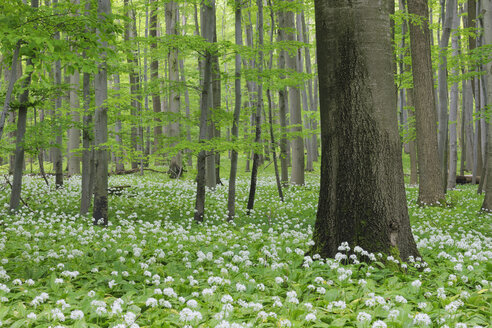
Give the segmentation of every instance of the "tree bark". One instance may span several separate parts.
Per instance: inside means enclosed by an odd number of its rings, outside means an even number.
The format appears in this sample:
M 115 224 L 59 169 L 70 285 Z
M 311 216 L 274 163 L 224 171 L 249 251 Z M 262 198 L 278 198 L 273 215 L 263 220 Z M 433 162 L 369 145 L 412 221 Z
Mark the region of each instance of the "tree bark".
M 347 242 L 350 247 L 359 246 L 369 252 L 382 252 L 398 256 L 403 260 L 419 255 L 411 230 L 406 203 L 396 110 L 396 95 L 394 87 L 391 40 L 388 6 L 378 6 L 369 1 L 352 2 L 348 0 L 333 2 L 316 0 L 315 5 L 322 140 L 321 188 L 318 210 L 313 236 L 315 244 L 311 252 L 319 254 L 323 257 L 335 257 L 341 242 Z
M 54 107 L 53 116 L 56 134 L 54 148 L 52 149 L 54 170 L 55 170 L 55 185 L 57 189 L 63 186 L 63 158 L 62 154 L 63 142 L 63 131 L 61 125 L 61 115 L 60 111 L 62 106 L 62 99 L 61 94 L 55 98 L 55 102 Z M 56 60 L 54 64 L 54 77 L 55 83 L 59 88 L 61 85 L 61 60 Z M 60 32 L 56 31 L 54 34 L 54 40 L 60 40 Z M 53 0 L 53 5 L 55 8 L 58 4 L 58 0 Z
M 410 23 L 411 52 L 413 75 L 417 141 L 419 176 L 419 203 L 425 205 L 433 205 L 445 200 L 442 185 L 442 173 L 439 163 L 436 124 L 435 102 L 432 67 L 430 49 L 430 35 L 428 23 L 428 6 L 426 0 L 414 0 L 408 2 L 408 13 L 418 16 L 423 20 L 420 26 L 414 23 Z
M 18 41 L 14 50 L 12 58 L 12 62 L 10 72 L 10 76 L 8 79 L 8 84 L 5 97 L 3 109 L 0 115 L 0 141 L 2 138 L 3 132 L 5 124 L 6 115 L 10 108 L 10 103 L 14 85 L 17 80 L 17 70 L 19 59 L 19 54 L 21 45 L 21 41 Z
M 171 122 L 168 127 L 168 136 L 172 141 L 171 147 L 175 147 L 178 142 L 180 134 L 179 121 L 180 102 L 179 79 L 179 73 L 178 50 L 176 47 L 170 47 L 168 55 L 169 79 L 170 86 L 169 99 L 169 111 L 171 114 Z M 170 1 L 165 4 L 166 22 L 166 34 L 169 36 L 178 36 L 177 26 L 178 12 L 177 3 L 174 1 Z M 181 151 L 179 151 L 171 157 L 169 168 L 169 173 L 170 177 L 175 179 L 181 177 L 183 169 Z
M 202 2 L 201 14 L 203 18 L 201 28 L 202 32 L 202 36 L 208 43 L 207 47 L 205 50 L 205 57 L 203 63 L 203 80 L 200 107 L 200 124 L 199 141 L 202 147 L 207 137 L 207 125 L 208 113 L 212 103 L 212 49 L 210 49 L 213 43 L 213 35 L 215 20 L 215 0 L 211 0 Z M 195 207 L 194 220 L 198 222 L 202 222 L 204 218 L 205 198 L 205 174 L 206 152 L 203 148 L 198 154 L 197 163 L 197 187 Z
M 292 148 L 292 158 L 291 183 L 297 185 L 304 185 L 304 141 L 302 135 L 302 126 L 301 103 L 299 85 L 289 86 L 289 95 L 290 115 L 291 131 L 294 135 L 291 142 Z M 295 41 L 295 32 L 294 12 L 288 10 L 285 14 L 286 26 L 288 29 L 286 35 L 286 40 L 290 42 Z M 287 56 L 287 67 L 292 72 L 298 72 L 296 52 L 292 53 L 290 52 Z M 289 2 L 293 2 L 293 0 L 288 0 Z
M 233 143 L 238 141 L 239 134 L 239 123 L 242 97 L 241 88 L 241 55 L 238 49 L 235 54 L 235 103 L 231 133 L 231 139 Z M 235 205 L 237 166 L 238 160 L 238 151 L 233 147 L 231 151 L 231 162 L 228 191 L 228 220 L 233 220 L 235 213 Z M 238 48 L 242 46 L 242 26 L 241 22 L 242 18 L 241 0 L 235 0 L 235 43 Z
M 258 14 L 257 26 L 258 36 L 258 61 L 257 66 L 258 72 L 257 95 L 257 100 L 255 118 L 255 146 L 251 176 L 250 189 L 247 207 L 248 215 L 253 208 L 255 198 L 257 179 L 258 169 L 260 158 L 260 152 L 259 148 L 261 139 L 261 114 L 263 106 L 263 83 L 262 79 L 263 67 L 263 49 L 262 51 L 264 41 L 263 30 L 263 0 L 257 0 Z
M 9 205 L 11 211 L 15 211 L 19 206 L 21 196 L 22 180 L 24 164 L 24 137 L 26 129 L 29 94 L 32 75 L 32 71 L 26 70 L 28 71 L 27 76 L 23 83 L 23 92 L 19 98 L 19 104 L 17 124 L 16 142 L 16 146 L 14 158 L 14 171 L 11 196 Z M 31 0 L 31 7 L 35 9 L 39 7 L 39 3 L 38 0 Z M 26 66 L 33 66 L 32 58 L 28 58 L 26 62 Z
M 491 124 L 489 121 L 489 125 L 487 137 L 487 167 L 486 171 L 487 177 L 486 176 L 485 195 L 482 207 L 482 211 L 492 211 L 492 133 Z M 483 0 L 483 10 L 484 34 L 485 44 L 492 45 L 492 0 Z M 492 61 L 489 61 L 486 66 L 487 78 L 487 89 L 486 102 L 488 106 L 492 106 Z
M 416 144 L 415 140 L 409 140 L 408 145 L 409 145 L 410 165 L 410 185 L 418 185 L 418 176 L 417 159 L 417 155 Z M 413 89 L 411 88 L 406 90 L 408 110 L 408 117 L 413 117 L 415 116 L 414 112 Z M 414 124 L 410 128 L 415 129 Z
M 440 50 L 439 55 L 438 83 L 439 103 L 439 124 L 438 149 L 443 181 L 442 180 L 443 192 L 446 192 L 448 171 L 447 151 L 448 143 L 448 123 L 449 119 L 448 114 L 448 88 L 447 53 L 451 31 L 456 10 L 457 10 L 457 0 L 447 0 L 447 3 L 444 14 L 444 5 L 442 9 L 443 17 L 442 33 L 439 45 Z
M 80 157 L 76 150 L 80 145 L 80 129 L 77 127 L 80 121 L 79 107 L 80 107 L 78 92 L 79 90 L 79 85 L 80 75 L 77 70 L 73 75 L 70 76 L 70 83 L 71 87 L 69 96 L 70 96 L 71 119 L 73 126 L 69 129 L 68 134 L 68 174 L 71 176 L 76 174 L 80 174 Z
M 151 72 L 151 80 L 152 104 L 155 117 L 154 119 L 155 125 L 153 131 L 154 137 L 153 154 L 158 153 L 159 151 L 162 133 L 162 127 L 160 124 L 161 120 L 159 114 L 161 111 L 161 102 L 159 88 L 160 84 L 159 81 L 159 62 L 157 54 L 158 19 L 158 0 L 151 0 L 150 25 L 149 31 L 150 41 L 150 48 L 151 62 L 150 66 Z M 159 160 L 156 160 L 156 164 L 158 164 Z
M 106 102 L 108 98 L 107 73 L 106 53 L 103 51 L 97 72 L 94 79 L 95 87 L 95 104 L 96 106 L 94 124 L 95 156 L 95 172 L 94 195 L 94 203 L 93 212 L 94 224 L 98 224 L 106 226 L 108 222 L 108 152 L 106 144 L 108 135 L 107 126 L 107 106 Z M 98 7 L 97 9 L 99 21 L 107 21 L 107 15 L 111 15 L 111 4 L 110 0 L 97 0 Z M 107 47 L 107 41 L 100 41 L 103 48 Z M 98 34 L 103 32 L 98 31 Z
M 458 82 L 454 82 L 451 88 L 450 97 L 450 114 L 449 118 L 451 122 L 449 129 L 449 168 L 447 186 L 448 189 L 452 189 L 456 187 L 457 164 L 458 151 L 457 148 L 457 130 L 458 108 L 458 100 L 459 96 L 458 92 Z M 459 52 L 458 36 L 455 32 L 452 37 L 452 55 L 454 58 L 458 58 Z M 454 9 L 453 16 L 453 29 L 458 28 L 459 19 L 457 14 L 457 8 Z M 458 75 L 458 68 L 453 68 L 451 72 L 452 77 Z
M 284 87 L 279 90 L 279 109 L 280 133 L 280 154 L 281 178 L 282 184 L 287 185 L 289 180 L 288 175 L 288 153 L 287 124 L 288 96 L 287 89 L 288 88 Z M 282 42 L 286 40 L 285 31 L 286 26 L 285 17 L 285 11 L 282 10 L 278 12 L 278 24 L 279 28 L 278 37 L 278 41 Z M 286 50 L 280 50 L 278 58 L 278 66 L 280 71 L 283 72 L 286 68 L 286 58 L 287 54 Z M 285 79 L 285 74 L 281 73 L 280 77 L 281 81 Z

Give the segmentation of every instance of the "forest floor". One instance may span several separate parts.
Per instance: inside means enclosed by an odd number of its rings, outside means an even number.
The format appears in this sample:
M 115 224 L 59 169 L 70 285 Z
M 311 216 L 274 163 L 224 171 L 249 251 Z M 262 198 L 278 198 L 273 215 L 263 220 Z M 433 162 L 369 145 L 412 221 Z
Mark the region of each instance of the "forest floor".
M 226 223 L 227 184 L 207 193 L 205 223 L 193 223 L 195 185 L 192 180 L 170 181 L 165 174 L 152 173 L 144 175 L 110 176 L 110 186 L 131 185 L 119 195 L 110 195 L 110 225 L 105 228 L 93 226 L 90 219 L 78 216 L 80 177 L 69 178 L 62 189 L 47 186 L 41 178 L 27 176 L 24 180 L 23 199 L 29 205 L 13 216 L 8 215 L 9 185 L 0 184 L 0 249 L 0 327 L 12 327 L 270 327 L 492 327 L 492 252 L 491 215 L 478 213 L 482 199 L 476 192 L 476 186 L 461 186 L 447 194 L 448 206 L 425 208 L 416 205 L 417 188 L 407 186 L 408 205 L 414 234 L 422 257 L 406 264 L 375 254 L 376 262 L 358 264 L 355 258 L 340 261 L 313 259 L 304 255 L 311 245 L 312 229 L 316 213 L 319 176 L 311 173 L 304 187 L 290 187 L 285 193 L 285 202 L 279 202 L 274 179 L 260 176 L 254 213 L 247 217 L 246 206 L 249 185 L 247 177 L 238 180 L 237 221 Z

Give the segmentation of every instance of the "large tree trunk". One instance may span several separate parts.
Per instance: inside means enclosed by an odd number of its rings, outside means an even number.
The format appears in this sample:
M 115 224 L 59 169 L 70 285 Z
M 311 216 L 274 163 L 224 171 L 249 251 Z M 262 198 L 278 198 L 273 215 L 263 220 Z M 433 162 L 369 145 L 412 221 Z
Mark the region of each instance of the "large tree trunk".
M 241 89 L 241 56 L 239 50 L 237 50 L 235 56 L 235 103 L 231 133 L 232 137 L 232 142 L 236 142 L 239 136 L 239 124 L 241 105 L 241 100 L 242 96 Z M 228 220 L 233 220 L 235 213 L 236 177 L 237 173 L 238 153 L 234 147 L 231 151 L 231 162 L 228 192 Z M 239 0 L 235 0 L 235 43 L 238 47 L 238 48 L 242 46 L 241 1 Z
M 257 95 L 257 100 L 255 116 L 255 146 L 253 162 L 251 173 L 250 189 L 247 207 L 248 215 L 253 208 L 255 197 L 256 189 L 258 168 L 260 159 L 260 149 L 259 147 L 261 139 L 261 114 L 263 107 L 263 84 L 262 80 L 263 66 L 263 49 L 262 51 L 264 37 L 263 36 L 263 0 L 257 0 L 258 12 L 257 28 L 258 34 L 258 62 L 257 66 L 258 72 Z
M 335 2 L 316 0 L 315 4 L 322 140 L 321 189 L 317 217 L 313 234 L 315 244 L 311 252 L 319 254 L 323 257 L 334 257 L 343 242 L 347 242 L 350 247 L 359 246 L 370 252 L 383 252 L 389 254 L 398 254 L 401 259 L 419 255 L 411 230 L 406 203 L 396 111 L 396 95 L 394 88 L 390 26 L 388 6 L 378 6 L 367 1 L 353 3 L 349 0 Z
M 485 195 L 484 201 L 482 205 L 482 210 L 492 212 L 492 130 L 489 122 L 489 127 L 487 137 L 487 161 Z M 483 15 L 485 44 L 492 45 L 492 0 L 482 0 L 484 10 L 482 11 Z M 492 61 L 489 61 L 486 66 L 487 78 L 487 91 L 486 100 L 488 106 L 492 106 Z
M 180 101 L 178 49 L 173 47 L 169 49 L 168 57 L 170 90 L 169 95 L 169 111 L 172 115 L 171 120 L 172 120 L 168 127 L 168 137 L 172 140 L 172 147 L 176 146 L 180 135 L 179 122 Z M 166 3 L 165 11 L 166 13 L 166 35 L 177 36 L 178 34 L 177 27 L 178 11 L 177 4 L 174 0 Z M 182 174 L 183 167 L 181 151 L 178 151 L 171 159 L 169 167 L 169 174 L 171 178 L 179 178 Z
M 290 122 L 292 126 L 290 131 L 295 134 L 292 140 L 292 160 L 291 183 L 297 185 L 304 185 L 304 141 L 301 135 L 302 131 L 301 99 L 300 94 L 299 85 L 289 87 Z M 286 27 L 290 30 L 287 30 L 286 37 L 286 41 L 295 41 L 295 32 L 294 12 L 288 10 L 285 14 Z M 296 54 L 290 53 L 287 56 L 287 66 L 291 72 L 298 72 L 297 58 Z M 293 0 L 288 0 L 289 2 L 293 2 Z
M 108 225 L 108 152 L 106 144 L 108 136 L 107 125 L 107 105 L 106 103 L 108 94 L 107 77 L 106 53 L 103 51 L 98 69 L 94 79 L 95 89 L 95 103 L 96 107 L 94 124 L 95 156 L 95 172 L 94 195 L 94 203 L 93 212 L 94 224 Z M 97 8 L 99 20 L 103 21 L 107 19 L 106 17 L 111 14 L 111 4 L 110 0 L 97 0 L 98 8 Z M 107 42 L 102 40 L 101 45 L 103 48 L 107 47 Z
M 213 43 L 213 39 L 215 19 L 215 0 L 211 0 L 207 2 L 202 2 L 201 15 L 202 13 L 202 36 L 209 44 L 205 51 L 205 57 L 203 63 L 203 79 L 200 108 L 200 125 L 199 140 L 202 145 L 207 137 L 207 125 L 208 113 L 212 103 L 212 56 L 211 49 L 208 48 Z M 201 150 L 198 155 L 197 162 L 197 187 L 194 219 L 195 221 L 202 222 L 204 218 L 205 196 L 205 174 L 206 154 L 206 150 Z
M 409 14 L 418 15 L 422 20 L 422 24 L 418 25 L 414 22 L 410 24 L 411 50 L 412 63 L 414 87 L 414 98 L 416 122 L 417 142 L 419 177 L 419 201 L 421 204 L 432 205 L 445 200 L 444 193 L 442 186 L 442 173 L 439 163 L 436 124 L 436 119 L 433 78 L 430 48 L 430 34 L 428 24 L 428 6 L 426 0 L 414 0 L 408 2 L 408 10 Z

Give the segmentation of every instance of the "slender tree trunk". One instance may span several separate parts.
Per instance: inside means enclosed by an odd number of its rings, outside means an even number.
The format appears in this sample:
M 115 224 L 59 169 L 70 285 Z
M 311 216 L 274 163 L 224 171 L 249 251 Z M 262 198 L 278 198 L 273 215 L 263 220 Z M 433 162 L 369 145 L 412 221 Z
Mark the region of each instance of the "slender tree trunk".
M 212 103 L 213 113 L 211 116 L 211 127 L 210 125 L 211 132 L 214 138 L 221 138 L 220 124 L 218 124 L 216 115 L 221 109 L 221 80 L 219 60 L 219 56 L 216 54 L 214 54 L 212 60 L 212 78 L 213 98 Z M 220 179 L 220 151 L 213 150 L 214 157 L 215 177 L 215 185 L 223 184 Z M 216 23 L 214 26 L 214 42 L 217 42 Z
M 408 2 L 408 13 L 419 16 L 422 20 L 422 25 L 417 25 L 414 23 L 410 23 L 411 51 L 413 74 L 417 140 L 419 176 L 419 203 L 429 205 L 444 201 L 444 194 L 442 186 L 442 172 L 439 165 L 438 149 L 436 127 L 436 118 L 433 79 L 432 74 L 432 67 L 430 49 L 430 34 L 427 22 L 429 18 L 427 0 L 416 0 Z
M 289 86 L 290 123 L 292 124 L 291 131 L 295 134 L 292 140 L 292 160 L 291 183 L 297 185 L 304 185 L 304 141 L 301 135 L 302 133 L 302 126 L 301 103 L 299 85 Z M 293 30 L 295 31 L 294 12 L 288 10 L 285 15 L 286 23 L 286 27 L 289 29 L 286 34 L 286 41 L 295 41 L 295 34 Z M 296 55 L 289 53 L 287 56 L 287 66 L 291 72 L 298 72 Z M 293 2 L 293 0 L 288 0 L 289 2 Z
M 280 153 L 281 175 L 281 180 L 283 185 L 287 185 L 289 180 L 288 175 L 288 153 L 287 124 L 288 98 L 287 89 L 288 88 L 284 87 L 279 90 L 279 109 L 280 131 L 281 132 L 280 139 Z M 278 22 L 279 28 L 278 37 L 278 41 L 281 42 L 286 40 L 285 32 L 286 26 L 285 17 L 286 13 L 282 10 L 278 12 Z M 285 49 L 279 52 L 278 63 L 279 70 L 282 72 L 286 70 L 286 58 L 287 54 Z M 280 78 L 281 80 L 285 79 L 285 74 L 281 73 Z
M 94 195 L 94 203 L 93 212 L 94 224 L 101 224 L 105 226 L 108 224 L 108 152 L 106 144 L 108 136 L 107 125 L 107 106 L 106 102 L 108 98 L 107 73 L 106 55 L 105 51 L 103 51 L 97 72 L 94 79 L 95 85 L 95 103 L 96 107 L 94 125 L 94 137 L 96 150 L 95 153 L 95 172 Z M 111 14 L 111 4 L 110 0 L 97 0 L 98 6 L 97 10 L 99 20 L 103 21 L 107 19 L 106 17 Z M 101 47 L 107 48 L 107 41 L 101 41 Z
M 74 72 L 74 74 L 70 76 L 70 83 L 71 87 L 70 92 L 70 97 L 71 119 L 74 126 L 69 129 L 68 134 L 68 174 L 71 176 L 76 174 L 80 174 L 80 156 L 75 150 L 79 148 L 80 144 L 80 129 L 77 127 L 80 121 L 79 107 L 80 107 L 78 94 L 79 88 L 79 84 L 80 76 L 79 72 Z
M 88 213 L 91 203 L 93 193 L 94 179 L 94 159 L 93 138 L 93 134 L 91 130 L 92 120 L 91 106 L 90 83 L 90 73 L 83 73 L 83 104 L 84 108 L 82 138 L 83 136 L 82 170 L 81 193 L 81 201 L 80 214 L 85 215 Z
M 255 197 L 257 180 L 258 169 L 260 158 L 260 152 L 259 147 L 261 139 L 261 114 L 263 106 L 263 84 L 262 80 L 263 66 L 263 43 L 264 38 L 263 33 L 263 0 L 257 0 L 258 14 L 257 26 L 258 36 L 258 61 L 257 66 L 258 72 L 257 95 L 257 100 L 255 118 L 255 146 L 251 176 L 250 189 L 247 207 L 248 215 L 254 206 Z
M 418 185 L 418 178 L 417 157 L 417 153 L 416 144 L 415 140 L 409 140 L 408 145 L 409 145 L 410 165 L 410 185 Z M 414 89 L 410 88 L 406 90 L 408 110 L 408 117 L 414 117 L 414 107 L 413 94 L 413 90 Z M 416 126 L 411 126 L 412 130 Z
M 53 116 L 56 134 L 55 141 L 55 146 L 53 149 L 53 162 L 55 173 L 55 185 L 57 189 L 63 186 L 63 158 L 62 154 L 63 144 L 63 131 L 61 125 L 61 115 L 62 99 L 60 94 L 55 100 L 55 104 L 53 114 Z M 56 60 L 54 66 L 54 77 L 55 83 L 59 88 L 61 85 L 61 64 L 60 60 Z M 56 31 L 54 35 L 54 40 L 60 40 L 60 32 Z M 53 0 L 53 5 L 55 8 L 58 4 L 58 0 Z
M 159 88 L 159 61 L 157 58 L 157 46 L 158 24 L 158 0 L 151 0 L 150 27 L 149 36 L 150 34 L 150 46 L 151 62 L 150 66 L 151 72 L 151 84 L 152 100 L 153 110 L 155 114 L 155 119 L 154 117 L 155 124 L 153 132 L 154 132 L 154 142 L 153 153 L 159 153 L 162 131 L 162 127 L 160 124 L 161 120 L 159 116 L 158 116 L 161 110 L 161 102 Z M 159 160 L 156 160 L 156 164 L 158 164 Z
M 24 138 L 26 129 L 29 94 L 30 83 L 31 84 L 32 71 L 28 71 L 28 75 L 23 83 L 23 88 L 24 90 L 19 99 L 19 104 L 16 137 L 16 146 L 14 160 L 14 170 L 13 174 L 12 191 L 10 201 L 10 210 L 15 211 L 19 206 L 21 196 L 22 180 L 24 164 Z M 39 8 L 38 0 L 31 0 L 31 8 Z M 28 58 L 26 62 L 26 66 L 33 66 L 32 58 Z
M 482 211 L 492 211 L 492 130 L 489 123 L 487 138 L 487 166 L 486 173 L 487 175 L 485 185 L 485 195 L 482 207 Z M 483 9 L 484 37 L 485 44 L 492 45 L 492 0 L 483 0 Z M 487 86 L 486 103 L 488 106 L 492 106 L 492 61 L 490 61 L 486 64 L 487 78 Z
M 203 18 L 202 23 L 202 37 L 209 43 L 206 48 L 203 69 L 203 81 L 200 108 L 200 129 L 199 140 L 202 146 L 207 137 L 207 125 L 208 113 L 212 103 L 212 55 L 210 47 L 213 43 L 213 35 L 215 20 L 215 0 L 211 0 L 207 2 L 202 2 L 201 14 Z M 205 196 L 205 172 L 206 152 L 205 150 L 201 150 L 198 155 L 197 162 L 197 188 L 194 219 L 195 221 L 202 222 L 204 218 Z
M 0 115 L 0 141 L 2 138 L 6 116 L 7 113 L 10 109 L 10 103 L 14 85 L 17 79 L 17 70 L 19 58 L 19 54 L 21 45 L 21 41 L 18 41 L 12 57 L 12 62 L 10 72 L 10 76 L 8 79 L 8 84 L 5 97 L 3 109 Z
M 314 245 L 310 253 L 332 258 L 339 252 L 338 248 L 344 241 L 352 248 L 356 245 L 369 252 L 398 253 L 402 260 L 419 255 L 411 230 L 406 203 L 401 156 L 401 148 L 397 126 L 396 107 L 396 96 L 394 84 L 388 6 L 377 6 L 368 1 L 353 2 L 349 0 L 333 1 L 315 0 L 316 30 L 320 92 L 320 104 L 322 139 L 321 191 L 316 221 L 313 234 Z
M 184 87 L 183 89 L 184 91 L 185 104 L 186 118 L 189 123 L 190 119 L 190 103 L 188 87 L 186 87 L 186 77 L 184 66 L 184 59 L 179 60 L 181 78 L 181 82 Z M 186 36 L 186 13 L 183 13 L 182 17 L 182 36 Z M 189 148 L 187 151 L 188 155 L 187 156 L 187 165 L 191 168 L 193 164 L 192 159 L 192 152 Z M 186 124 L 186 135 L 187 141 L 191 143 L 191 135 L 190 124 Z
M 304 127 L 306 131 L 310 131 L 311 127 L 311 121 L 306 113 L 310 110 L 308 103 L 309 102 L 306 84 L 310 84 L 310 80 L 303 82 L 301 88 L 302 109 L 305 111 L 304 120 Z M 314 157 L 313 150 L 311 146 L 311 140 L 309 132 L 304 139 L 305 148 L 307 153 L 306 160 L 306 165 L 305 170 L 309 172 L 314 171 L 313 163 L 314 161 Z M 296 15 L 297 41 L 301 43 L 306 43 L 304 34 L 303 30 L 302 17 L 301 12 Z M 302 48 L 298 48 L 297 64 L 298 72 L 301 76 L 304 71 L 303 67 L 304 59 Z
M 450 99 L 450 114 L 449 118 L 451 122 L 449 129 L 450 129 L 449 136 L 450 140 L 449 145 L 449 169 L 447 185 L 448 190 L 456 187 L 457 159 L 458 154 L 457 147 L 457 130 L 458 108 L 458 100 L 459 96 L 458 91 L 458 82 L 454 82 L 451 88 Z M 452 57 L 457 58 L 459 54 L 458 36 L 455 32 L 452 37 L 452 48 L 453 50 Z M 455 7 L 453 13 L 453 29 L 458 28 L 458 22 L 457 7 Z M 452 77 L 458 74 L 458 68 L 453 68 L 451 72 Z
M 117 147 L 115 154 L 115 168 L 116 172 L 121 172 L 125 170 L 123 158 L 121 155 L 123 152 L 122 127 L 120 108 L 118 105 L 117 109 L 115 127 L 115 139 Z M 120 77 L 119 73 L 115 73 L 114 76 L 114 86 L 113 86 L 115 94 L 114 95 L 115 98 L 120 99 Z
M 241 105 L 242 94 L 241 91 L 241 56 L 239 50 L 237 50 L 235 56 L 235 103 L 231 133 L 232 143 L 237 142 L 239 135 L 239 124 Z M 231 162 L 228 192 L 228 220 L 233 220 L 235 213 L 236 177 L 237 173 L 238 153 L 236 149 L 232 147 L 231 154 Z M 241 0 L 235 0 L 235 43 L 239 49 L 242 45 L 242 26 L 241 22 L 242 18 Z
M 179 81 L 179 73 L 178 48 L 172 47 L 169 51 L 168 56 L 169 78 L 170 87 L 169 98 L 169 111 L 171 115 L 171 122 L 168 126 L 168 136 L 172 141 L 171 147 L 175 147 L 179 141 L 180 132 L 179 125 L 180 100 Z M 171 1 L 166 3 L 165 7 L 166 19 L 166 34 L 169 36 L 177 37 L 178 33 L 177 28 L 178 10 L 176 1 Z M 181 151 L 178 151 L 171 159 L 168 172 L 171 178 L 179 178 L 182 174 L 183 168 Z

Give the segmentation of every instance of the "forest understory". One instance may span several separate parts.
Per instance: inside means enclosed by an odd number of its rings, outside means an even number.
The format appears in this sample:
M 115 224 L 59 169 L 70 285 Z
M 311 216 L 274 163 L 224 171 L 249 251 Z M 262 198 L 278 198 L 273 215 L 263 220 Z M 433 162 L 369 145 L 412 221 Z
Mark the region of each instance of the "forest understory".
M 476 195 L 476 186 L 462 184 L 447 193 L 447 204 L 440 207 L 422 207 L 417 205 L 418 187 L 407 185 L 406 189 L 412 229 L 422 258 L 402 264 L 395 258 L 372 254 L 368 262 L 358 263 L 365 251 L 358 249 L 351 250 L 358 256 L 346 256 L 349 250 L 342 244 L 336 260 L 305 256 L 312 243 L 312 231 L 317 209 L 319 172 L 307 174 L 305 186 L 292 186 L 285 190 L 285 202 L 279 201 L 274 178 L 259 174 L 256 208 L 250 215 L 246 214 L 249 179 L 242 175 L 237 181 L 237 218 L 232 222 L 227 222 L 227 182 L 207 193 L 205 221 L 197 224 L 193 219 L 195 184 L 194 179 L 172 180 L 164 174 L 110 176 L 109 186 L 132 186 L 109 196 L 109 223 L 108 227 L 94 226 L 90 217 L 79 217 L 80 177 L 68 178 L 63 188 L 55 189 L 52 177 L 50 187 L 38 176 L 25 177 L 22 197 L 28 206 L 11 216 L 6 206 L 1 210 L 0 261 L 0 321 L 3 327 L 358 327 L 490 327 L 492 293 L 490 289 L 492 264 L 491 214 L 478 213 L 483 196 Z M 0 191 L 0 203 L 8 204 L 9 186 L 3 182 Z

